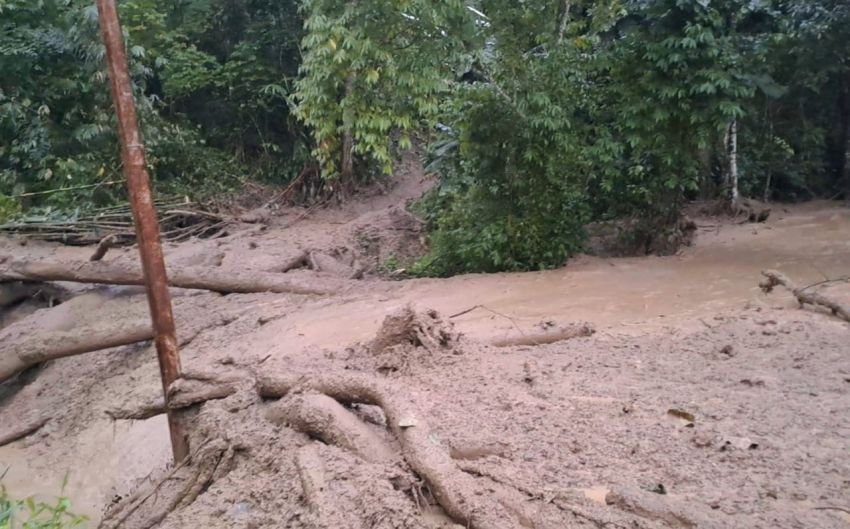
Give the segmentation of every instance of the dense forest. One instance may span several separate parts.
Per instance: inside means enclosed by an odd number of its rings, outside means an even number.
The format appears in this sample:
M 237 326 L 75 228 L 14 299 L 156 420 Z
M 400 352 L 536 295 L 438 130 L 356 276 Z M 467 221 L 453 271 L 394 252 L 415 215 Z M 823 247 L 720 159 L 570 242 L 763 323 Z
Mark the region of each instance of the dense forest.
M 416 273 L 445 275 L 467 271 L 534 269 L 556 266 L 583 247 L 588 222 L 630 218 L 634 238 L 652 239 L 675 227 L 686 200 L 719 198 L 733 209 L 740 196 L 783 201 L 850 197 L 850 3 L 840 0 L 377 0 L 123 0 L 119 5 L 150 165 L 159 192 L 204 197 L 230 191 L 249 179 L 282 185 L 298 177 L 311 179 L 303 198 L 346 197 L 371 178 L 390 176 L 401 153 L 417 145 L 428 170 L 440 175 L 440 185 L 416 206 L 429 224 L 431 252 L 414 267 Z M 75 0 L 0 0 L 0 222 L 21 215 L 65 215 L 124 199 L 115 129 L 94 2 Z

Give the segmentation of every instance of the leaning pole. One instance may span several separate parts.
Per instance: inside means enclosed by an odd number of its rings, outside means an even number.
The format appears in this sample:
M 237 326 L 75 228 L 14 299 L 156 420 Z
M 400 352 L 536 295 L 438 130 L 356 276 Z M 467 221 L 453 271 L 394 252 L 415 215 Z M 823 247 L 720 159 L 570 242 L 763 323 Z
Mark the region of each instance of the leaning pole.
M 133 213 L 136 234 L 151 316 L 165 400 L 173 454 L 176 463 L 188 456 L 188 441 L 179 420 L 168 405 L 168 387 L 181 376 L 181 367 L 176 338 L 176 332 L 161 243 L 156 211 L 152 201 L 151 184 L 145 161 L 144 147 L 139 131 L 135 105 L 122 34 L 116 7 L 115 0 L 96 0 L 101 34 L 106 50 L 106 57 L 112 98 L 117 117 L 118 135 L 120 140 L 122 162 Z

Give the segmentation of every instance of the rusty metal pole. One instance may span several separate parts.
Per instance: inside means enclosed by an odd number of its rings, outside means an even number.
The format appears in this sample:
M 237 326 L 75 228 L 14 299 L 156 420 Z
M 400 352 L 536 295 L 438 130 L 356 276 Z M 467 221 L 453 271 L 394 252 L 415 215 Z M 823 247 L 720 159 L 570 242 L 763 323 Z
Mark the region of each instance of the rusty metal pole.
M 116 110 L 124 173 L 126 178 L 133 214 L 142 267 L 155 337 L 155 341 L 166 404 L 168 400 L 168 387 L 181 376 L 181 368 L 176 339 L 176 333 L 156 212 L 152 201 L 150 179 L 147 171 L 143 146 L 138 127 L 135 105 L 120 25 L 115 0 L 96 0 L 102 37 L 105 45 L 112 98 Z M 187 440 L 180 423 L 172 411 L 167 411 L 173 454 L 175 462 L 183 460 L 188 454 Z

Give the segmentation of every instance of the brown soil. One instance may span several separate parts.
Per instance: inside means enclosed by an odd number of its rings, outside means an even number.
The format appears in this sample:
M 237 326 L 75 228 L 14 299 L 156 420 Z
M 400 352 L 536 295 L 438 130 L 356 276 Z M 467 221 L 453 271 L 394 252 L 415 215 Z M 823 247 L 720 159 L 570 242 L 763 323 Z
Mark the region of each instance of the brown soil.
M 778 269 L 802 285 L 850 274 L 850 208 L 820 203 L 775 209 L 765 224 L 745 225 L 702 219 L 695 245 L 675 256 L 610 259 L 581 257 L 560 270 L 523 274 L 470 275 L 444 280 L 345 279 L 347 287 L 335 295 L 250 294 L 224 295 L 175 289 L 175 310 L 183 333 L 198 334 L 181 349 L 184 368 L 235 384 L 230 396 L 186 409 L 194 454 L 191 464 L 169 470 L 170 449 L 164 416 L 137 421 L 112 420 L 106 412 L 158 401 L 161 390 L 153 348 L 145 343 L 53 361 L 0 387 L 0 426 L 50 418 L 36 433 L 0 449 L 2 482 L 13 495 L 55 495 L 67 473 L 67 490 L 76 509 L 98 520 L 105 510 L 120 527 L 221 528 L 630 527 L 843 528 L 850 524 L 850 362 L 847 323 L 818 310 L 800 310 L 789 292 L 762 293 L 758 287 L 761 269 Z M 308 249 L 378 274 L 387 260 L 403 263 L 422 244 L 418 224 L 403 211 L 430 183 L 413 169 L 396 188 L 336 208 L 290 211 L 270 217 L 265 224 L 235 225 L 227 237 L 167 246 L 170 265 L 271 271 Z M 139 288 L 63 285 L 78 297 L 37 313 L 42 331 L 79 329 L 106 321 L 138 321 L 147 308 Z M 0 252 L 23 259 L 86 260 L 93 250 L 6 240 L 0 241 Z M 260 376 L 278 376 L 297 381 L 281 400 L 261 396 L 251 381 Z M 318 286 L 343 273 L 297 269 L 285 274 Z M 835 282 L 817 287 L 822 294 L 849 302 L 850 286 Z M 133 262 L 135 249 L 112 249 L 103 261 Z M 351 395 L 350 381 L 365 381 L 373 391 Z M 141 504 L 132 513 L 123 510 L 134 493 Z M 546 345 L 539 335 L 565 338 Z

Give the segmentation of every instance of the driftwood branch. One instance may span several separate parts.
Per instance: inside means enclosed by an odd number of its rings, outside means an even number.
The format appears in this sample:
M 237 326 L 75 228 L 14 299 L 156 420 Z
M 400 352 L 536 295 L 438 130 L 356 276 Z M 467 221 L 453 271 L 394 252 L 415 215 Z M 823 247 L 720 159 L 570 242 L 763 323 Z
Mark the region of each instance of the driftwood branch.
M 196 268 L 171 268 L 168 272 L 168 282 L 171 287 L 206 290 L 222 293 L 256 293 L 263 292 L 314 295 L 325 295 L 341 291 L 342 284 L 332 288 L 322 288 L 299 284 L 278 274 L 255 271 L 238 271 L 196 267 Z M 51 263 L 16 260 L 7 257 L 4 262 L 0 257 L 0 282 L 20 281 L 33 282 L 66 281 L 84 283 L 124 285 L 144 285 L 144 279 L 141 271 L 138 267 L 109 262 L 87 262 Z
M 801 308 L 808 304 L 809 305 L 822 307 L 827 309 L 834 315 L 850 323 L 850 308 L 842 304 L 837 301 L 815 292 L 811 292 L 804 288 L 797 287 L 795 283 L 782 273 L 774 270 L 766 270 L 761 272 L 765 279 L 760 282 L 760 288 L 766 293 L 771 293 L 776 286 L 782 286 L 789 290 L 796 298 Z

